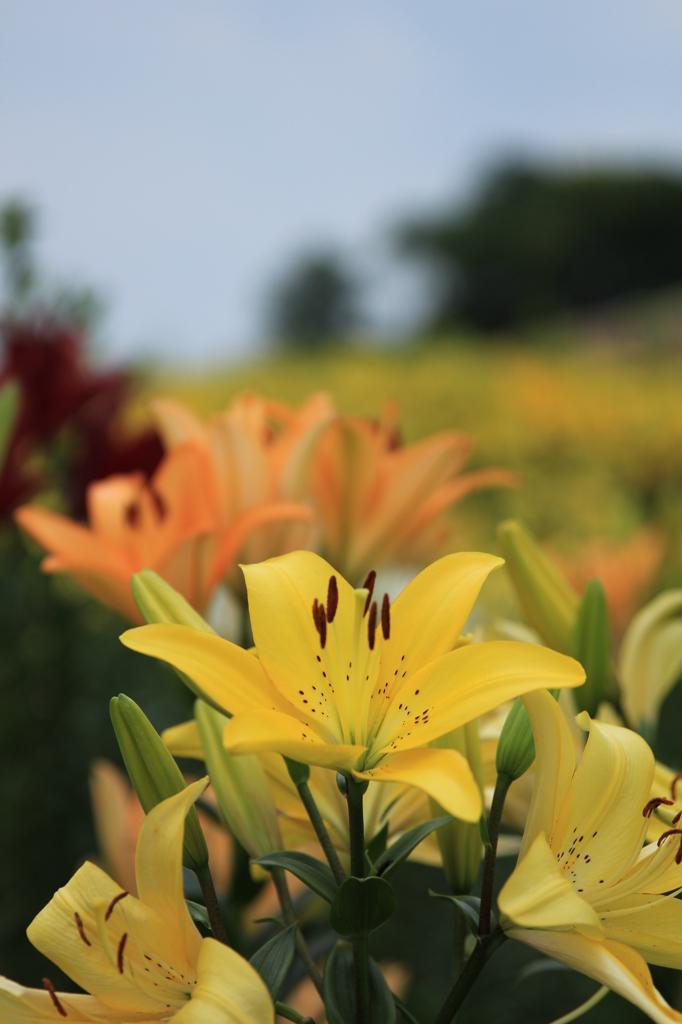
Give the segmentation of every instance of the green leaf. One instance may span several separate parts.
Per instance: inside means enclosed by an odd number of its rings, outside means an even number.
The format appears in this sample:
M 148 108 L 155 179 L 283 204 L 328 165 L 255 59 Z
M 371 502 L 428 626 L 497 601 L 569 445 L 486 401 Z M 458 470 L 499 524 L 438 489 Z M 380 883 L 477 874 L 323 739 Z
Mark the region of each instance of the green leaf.
M 467 895 L 462 896 L 449 894 L 440 894 L 429 890 L 429 895 L 434 898 L 444 899 L 453 902 L 462 914 L 467 924 L 472 935 L 477 939 L 479 934 L 480 898 Z M 491 928 L 495 929 L 497 922 L 494 913 L 491 913 Z
M 328 1024 L 355 1024 L 357 1018 L 355 1009 L 352 946 L 348 943 L 340 940 L 332 950 L 326 962 L 323 980 L 323 992 Z M 391 992 L 378 966 L 370 959 L 369 979 L 370 983 L 370 1019 L 373 1024 L 396 1024 L 396 1006 Z
M 18 382 L 10 379 L 0 390 L 0 471 L 4 465 L 16 422 L 20 404 L 21 394 Z
M 206 908 L 202 905 L 186 899 L 186 904 L 189 911 L 190 915 L 195 923 L 201 926 L 212 935 L 212 931 L 208 914 Z
M 379 856 L 375 864 L 376 874 L 388 878 L 394 871 L 430 833 L 452 821 L 453 817 L 448 815 L 434 819 L 416 827 L 402 836 Z
M 394 1002 L 402 1017 L 410 1024 L 421 1024 L 404 1003 L 394 993 L 393 995 Z
M 281 867 L 293 874 L 302 881 L 313 891 L 331 904 L 334 900 L 338 887 L 329 866 L 317 859 L 307 854 L 294 851 L 278 851 L 254 860 L 253 863 L 266 867 Z
M 294 959 L 297 924 L 293 924 L 264 944 L 250 959 L 250 963 L 262 978 L 266 985 L 274 1001 L 278 998 Z
M 344 936 L 352 936 L 367 935 L 385 923 L 395 912 L 397 904 L 396 898 L 390 885 L 382 878 L 371 876 L 364 879 L 348 877 L 339 888 L 332 904 L 330 914 L 330 923 L 337 933 Z

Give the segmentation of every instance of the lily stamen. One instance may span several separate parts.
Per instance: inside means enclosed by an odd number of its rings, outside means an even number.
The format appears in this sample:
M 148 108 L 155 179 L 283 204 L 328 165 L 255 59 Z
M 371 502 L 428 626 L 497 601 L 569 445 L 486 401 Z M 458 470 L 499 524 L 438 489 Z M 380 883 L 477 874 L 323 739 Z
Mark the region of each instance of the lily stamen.
M 674 835 L 682 835 L 682 829 L 678 828 L 673 828 L 663 833 L 659 838 L 657 842 L 657 845 L 659 848 L 666 839 Z
M 385 640 L 388 640 L 390 636 L 390 604 L 388 595 L 386 592 L 383 598 L 381 616 L 382 632 Z
M 682 816 L 682 811 L 679 811 L 673 818 L 671 822 L 673 826 L 677 825 L 680 820 Z
M 367 614 L 372 598 L 377 574 L 375 570 L 371 570 L 368 574 L 362 588 L 368 591 L 363 616 Z
M 118 947 L 117 954 L 117 964 L 119 973 L 123 974 L 124 970 L 123 961 L 123 956 L 128 934 L 126 931 L 121 937 Z
M 671 806 L 674 801 L 665 797 L 657 797 L 651 799 L 645 806 L 642 813 L 645 818 L 650 818 L 654 810 L 655 810 L 662 805 Z
M 314 601 L 312 611 L 314 623 L 320 638 L 321 649 L 325 649 L 327 635 L 327 618 L 324 606 L 316 598 Z
M 107 908 L 104 919 L 106 921 L 108 921 L 117 903 L 129 895 L 129 891 L 125 890 L 118 894 L 112 899 Z
M 67 1017 L 67 1013 L 60 1001 L 56 993 L 54 986 L 48 977 L 44 977 L 42 980 L 43 985 L 47 991 L 55 1008 L 62 1017 Z
M 87 946 L 91 946 L 91 943 L 87 937 L 84 930 L 82 919 L 77 911 L 73 913 L 77 929 L 82 940 Z
M 370 609 L 368 623 L 368 641 L 369 649 L 373 651 L 375 644 L 378 610 L 377 603 L 373 602 Z
M 336 576 L 332 575 L 329 581 L 327 598 L 326 617 L 329 624 L 333 622 L 338 606 L 339 597 L 338 592 L 338 586 Z

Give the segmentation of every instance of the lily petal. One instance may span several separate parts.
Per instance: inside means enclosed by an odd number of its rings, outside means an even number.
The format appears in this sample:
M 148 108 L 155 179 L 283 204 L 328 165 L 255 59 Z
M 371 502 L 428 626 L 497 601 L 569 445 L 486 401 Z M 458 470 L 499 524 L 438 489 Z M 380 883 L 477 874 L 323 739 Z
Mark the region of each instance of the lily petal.
M 537 768 L 535 772 L 534 787 L 519 856 L 519 862 L 524 859 L 539 832 L 550 836 L 575 770 L 575 747 L 568 722 L 558 702 L 545 690 L 539 690 L 522 697 L 531 722 L 535 744 Z
M 478 822 L 481 812 L 481 798 L 480 791 L 467 761 L 459 752 L 447 749 L 420 748 L 387 755 L 377 767 L 366 771 L 353 771 L 354 777 L 372 781 L 404 783 L 418 788 L 437 800 L 446 812 L 468 822 Z
M 282 697 L 269 680 L 260 661 L 242 648 L 220 637 L 179 625 L 155 624 L 126 631 L 120 638 L 122 643 L 131 649 L 167 662 L 190 677 L 204 694 L 230 714 L 260 709 L 274 709 L 296 716 L 296 710 Z
M 197 967 L 197 984 L 190 1000 L 173 1019 L 178 1024 L 274 1024 L 274 1007 L 266 986 L 254 968 L 233 950 L 211 938 L 204 938 L 200 948 Z
M 195 718 L 167 729 L 160 735 L 167 748 L 174 757 L 182 757 L 201 761 L 205 760 L 197 723 Z
M 643 894 L 615 904 L 613 911 L 608 910 L 601 915 L 607 937 L 615 941 L 622 941 L 636 950 L 647 962 L 676 969 L 682 968 L 682 902 L 672 897 L 664 898 Z
M 255 711 L 236 716 L 227 723 L 224 735 L 224 743 L 227 750 L 234 754 L 273 751 L 306 764 L 344 771 L 349 771 L 356 767 L 359 759 L 368 749 L 363 746 L 338 744 L 333 742 L 325 742 L 315 730 L 287 715 L 272 711 Z
M 580 686 L 585 677 L 582 667 L 574 660 L 543 647 L 512 641 L 497 641 L 461 647 L 431 663 L 403 682 L 394 695 L 372 748 L 394 751 L 421 746 L 493 709 L 511 698 L 538 689 Z
M 41 1024 L 45 1021 L 61 1021 L 65 1018 L 59 1012 L 47 990 L 26 988 L 6 978 L 0 977 L 0 1019 L 5 1024 Z M 113 1009 L 92 996 L 80 994 L 55 992 L 58 1002 L 66 1013 L 68 1021 L 77 1024 L 90 1024 L 94 1021 L 111 1022 L 130 1024 L 156 1024 L 158 1017 L 150 1018 L 149 1013 L 138 1013 Z
M 554 855 L 550 849 L 545 833 L 541 832 L 536 837 L 526 856 L 519 863 L 499 894 L 498 905 L 502 916 L 501 922 L 504 929 L 515 926 L 526 929 L 551 930 L 574 928 L 582 934 L 595 939 L 603 938 L 604 932 L 597 915 L 590 905 L 576 893 L 575 888 L 560 868 Z
M 609 941 L 599 942 L 574 933 L 515 930 L 508 932 L 509 936 L 532 947 L 603 984 L 639 1008 L 657 1024 L 682 1021 L 682 1015 L 670 1007 L 655 987 L 646 963 L 638 953 L 621 943 Z

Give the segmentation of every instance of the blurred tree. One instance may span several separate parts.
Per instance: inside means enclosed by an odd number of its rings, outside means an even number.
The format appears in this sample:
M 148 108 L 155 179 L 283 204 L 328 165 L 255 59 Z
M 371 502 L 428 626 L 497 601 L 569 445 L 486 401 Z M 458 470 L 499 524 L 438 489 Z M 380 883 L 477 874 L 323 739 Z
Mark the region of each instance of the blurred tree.
M 270 301 L 269 326 L 273 336 L 289 344 L 312 347 L 347 334 L 359 326 L 361 321 L 358 283 L 341 257 L 329 250 L 307 254 L 275 287 Z
M 0 209 L 0 241 L 5 268 L 7 302 L 10 307 L 20 306 L 30 293 L 35 285 L 36 275 L 32 251 L 32 244 L 35 234 L 35 211 L 29 205 L 18 199 L 13 199 L 6 202 Z
M 556 171 L 510 164 L 493 173 L 471 205 L 433 218 L 404 224 L 397 230 L 397 247 L 402 254 L 422 260 L 432 269 L 438 286 L 429 325 L 436 329 L 461 324 L 485 331 L 502 330 L 565 310 L 591 308 L 620 297 L 638 296 L 682 283 L 682 176 L 651 171 Z

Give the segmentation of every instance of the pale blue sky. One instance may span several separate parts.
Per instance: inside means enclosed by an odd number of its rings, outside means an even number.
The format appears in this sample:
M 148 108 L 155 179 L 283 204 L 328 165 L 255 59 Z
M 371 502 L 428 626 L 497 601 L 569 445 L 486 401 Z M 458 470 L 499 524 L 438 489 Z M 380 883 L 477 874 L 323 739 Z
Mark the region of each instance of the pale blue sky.
M 42 211 L 41 260 L 50 270 L 100 287 L 110 301 L 106 330 L 110 353 L 120 356 L 162 354 L 175 360 L 241 357 L 258 348 L 264 287 L 291 254 L 318 240 L 330 240 L 380 267 L 380 244 L 395 216 L 462 194 L 497 154 L 511 151 L 574 159 L 660 159 L 682 164 L 682 3 L 673 0 L 287 0 L 0 0 L 0 197 L 20 193 L 35 201 Z M 400 279 L 379 274 L 376 303 L 399 316 L 404 297 Z

